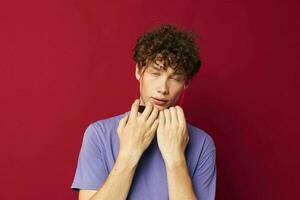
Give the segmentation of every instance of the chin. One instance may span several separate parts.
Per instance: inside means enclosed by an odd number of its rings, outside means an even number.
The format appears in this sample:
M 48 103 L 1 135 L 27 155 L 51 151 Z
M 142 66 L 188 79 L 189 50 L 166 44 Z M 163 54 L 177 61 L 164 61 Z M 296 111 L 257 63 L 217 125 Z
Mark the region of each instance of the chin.
M 161 111 L 168 108 L 169 107 L 156 105 L 154 103 L 154 107 L 155 107 L 160 111 Z

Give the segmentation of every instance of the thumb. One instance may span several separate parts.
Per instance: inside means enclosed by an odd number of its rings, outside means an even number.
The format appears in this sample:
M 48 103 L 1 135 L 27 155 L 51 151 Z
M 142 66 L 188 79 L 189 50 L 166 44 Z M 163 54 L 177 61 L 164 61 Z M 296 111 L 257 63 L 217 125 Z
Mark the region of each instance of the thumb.
M 120 129 L 124 128 L 126 124 L 128 119 L 128 115 L 127 115 L 121 119 L 119 123 L 118 129 Z

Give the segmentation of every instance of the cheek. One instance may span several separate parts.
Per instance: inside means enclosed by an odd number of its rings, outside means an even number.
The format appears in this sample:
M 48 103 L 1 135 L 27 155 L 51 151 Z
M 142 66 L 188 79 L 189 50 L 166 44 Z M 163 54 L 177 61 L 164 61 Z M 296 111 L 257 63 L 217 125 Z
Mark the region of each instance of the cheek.
M 178 86 L 174 88 L 170 93 L 172 96 L 171 97 L 173 102 L 177 102 L 179 99 L 183 91 L 183 87 L 180 87 Z
M 149 78 L 144 77 L 144 78 L 141 82 L 140 87 L 140 91 L 141 91 L 143 96 L 147 98 L 147 97 L 151 96 L 151 94 L 153 91 L 153 84 L 148 84 L 152 81 L 147 79 Z
M 173 97 L 174 96 L 175 97 L 180 96 L 180 94 L 181 94 L 183 90 L 183 86 L 181 85 L 173 85 L 171 88 L 173 89 L 170 91 Z

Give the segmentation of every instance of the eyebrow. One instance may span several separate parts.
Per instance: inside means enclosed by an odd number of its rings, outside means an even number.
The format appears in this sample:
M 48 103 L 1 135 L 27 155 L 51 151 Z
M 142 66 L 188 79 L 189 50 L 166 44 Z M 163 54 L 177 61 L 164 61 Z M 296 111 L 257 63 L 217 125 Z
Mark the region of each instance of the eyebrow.
M 157 71 L 162 71 L 160 67 L 159 69 L 159 66 L 153 65 L 149 67 Z M 173 76 L 183 76 L 183 77 L 185 76 L 181 73 L 174 73 L 174 72 L 170 75 Z
M 162 69 L 154 65 L 153 65 L 149 67 L 158 71 L 162 71 L 160 70 Z

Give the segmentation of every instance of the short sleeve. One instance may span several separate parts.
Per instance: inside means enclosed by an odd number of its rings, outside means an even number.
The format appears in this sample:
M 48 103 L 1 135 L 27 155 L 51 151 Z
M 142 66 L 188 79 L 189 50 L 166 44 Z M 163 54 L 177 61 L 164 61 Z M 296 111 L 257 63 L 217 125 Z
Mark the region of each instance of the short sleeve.
M 213 141 L 211 137 L 209 136 L 208 136 L 204 150 L 203 154 L 199 159 L 193 178 L 193 187 L 198 199 L 203 200 L 215 200 L 216 186 L 216 178 L 217 174 L 216 161 L 216 149 Z
M 96 132 L 96 130 L 91 123 L 85 131 L 79 155 L 75 176 L 71 188 L 76 191 L 81 189 L 94 190 L 98 190 L 102 186 L 106 179 L 108 175 L 108 173 L 101 150 L 101 142 L 97 134 L 98 128 Z

